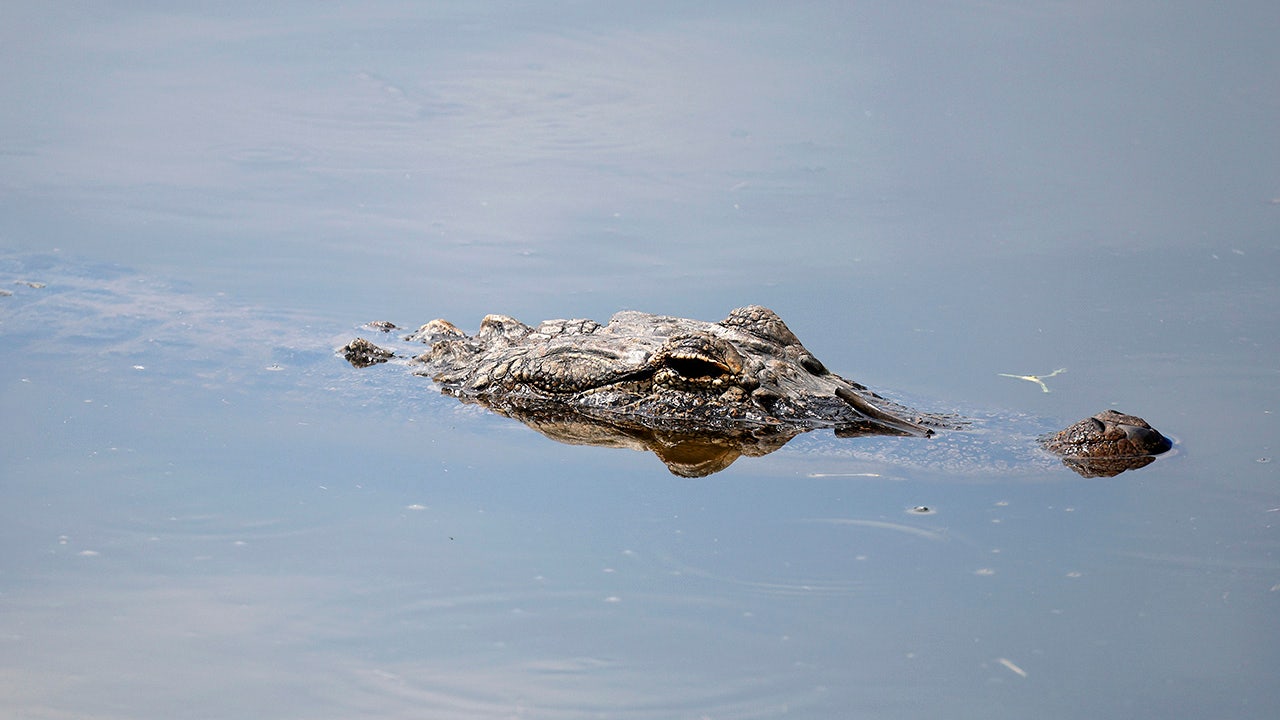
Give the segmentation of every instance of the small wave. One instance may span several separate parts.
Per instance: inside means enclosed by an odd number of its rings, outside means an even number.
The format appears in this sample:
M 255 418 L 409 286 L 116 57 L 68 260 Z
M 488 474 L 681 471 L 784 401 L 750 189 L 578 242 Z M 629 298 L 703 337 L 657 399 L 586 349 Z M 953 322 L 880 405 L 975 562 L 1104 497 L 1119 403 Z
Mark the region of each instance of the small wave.
M 793 664 L 759 651 L 763 644 L 777 643 L 768 629 L 742 620 L 742 611 L 719 597 L 625 593 L 616 598 L 588 590 L 533 590 L 432 596 L 380 615 L 363 613 L 371 630 L 396 634 L 373 644 L 386 650 L 383 656 L 350 668 L 334 700 L 354 711 L 386 717 L 491 718 L 532 717 L 567 720 L 598 717 L 645 719 L 681 717 L 778 718 L 818 699 L 811 682 L 803 682 Z
M 236 164 L 244 166 L 265 167 L 271 166 L 294 167 L 313 163 L 322 155 L 317 148 L 304 145 L 288 143 L 274 143 L 269 145 L 229 147 L 216 148 L 215 152 Z
M 962 539 L 958 546 L 948 531 L 883 520 L 851 518 L 811 518 L 768 527 L 741 527 L 742 537 L 721 532 L 713 538 L 686 542 L 651 552 L 669 573 L 708 581 L 719 586 L 738 588 L 757 595 L 814 597 L 879 597 L 901 593 L 903 589 L 893 586 L 897 574 L 882 571 L 903 557 L 944 567 L 959 553 L 969 558 L 975 550 L 970 542 Z M 760 538 L 769 538 L 768 547 L 762 547 Z

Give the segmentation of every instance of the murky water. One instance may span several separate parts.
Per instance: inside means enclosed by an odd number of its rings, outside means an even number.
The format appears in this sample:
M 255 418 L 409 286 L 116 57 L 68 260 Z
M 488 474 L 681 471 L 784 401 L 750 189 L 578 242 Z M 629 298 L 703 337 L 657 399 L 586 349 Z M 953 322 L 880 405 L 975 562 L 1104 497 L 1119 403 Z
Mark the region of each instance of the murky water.
M 1275 717 L 1280 710 L 1280 653 L 1271 631 L 1280 598 L 1280 496 L 1275 459 L 1280 403 L 1280 180 L 1278 11 L 1271 5 L 997 3 L 644 6 L 359 3 L 144 9 L 12 8 L 0 32 L 0 178 L 0 548 L 0 707 L 15 718 L 280 718 Z M 624 307 L 712 320 L 748 302 L 772 306 L 828 367 L 921 408 L 987 419 L 968 435 L 861 443 L 815 433 L 704 479 L 676 478 L 650 453 L 557 444 L 516 423 L 445 398 L 409 373 L 354 371 L 332 353 L 372 319 L 411 325 L 443 316 L 472 331 L 485 313 L 601 320 Z M 1179 441 L 1174 455 L 1115 479 L 1087 479 L 1018 451 L 1036 433 L 1111 406 L 1140 414 Z

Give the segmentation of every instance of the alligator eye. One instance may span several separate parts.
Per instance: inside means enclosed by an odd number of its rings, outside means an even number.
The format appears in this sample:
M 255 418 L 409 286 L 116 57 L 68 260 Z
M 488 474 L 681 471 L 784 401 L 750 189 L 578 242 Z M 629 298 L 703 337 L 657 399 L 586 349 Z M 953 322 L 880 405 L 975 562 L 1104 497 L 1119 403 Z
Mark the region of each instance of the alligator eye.
M 672 356 L 665 359 L 664 365 L 670 368 L 683 377 L 688 378 L 698 378 L 717 377 L 729 371 L 724 365 L 709 358 L 701 357 L 680 357 Z
M 743 369 L 743 361 L 741 356 L 733 346 L 724 340 L 710 335 L 700 334 L 687 334 L 670 337 L 654 358 L 652 362 L 673 371 L 682 377 L 692 379 L 717 378 L 724 375 L 739 375 Z

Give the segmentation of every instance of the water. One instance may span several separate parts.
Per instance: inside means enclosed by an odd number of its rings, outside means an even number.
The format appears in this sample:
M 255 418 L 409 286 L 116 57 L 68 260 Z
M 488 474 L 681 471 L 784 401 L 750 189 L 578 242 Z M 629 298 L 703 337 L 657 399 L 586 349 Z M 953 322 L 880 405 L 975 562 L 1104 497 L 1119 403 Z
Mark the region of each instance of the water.
M 11 718 L 456 717 L 460 718 L 1275 717 L 1280 708 L 1275 620 L 1280 584 L 1276 472 L 1280 123 L 1274 5 L 984 3 L 663 6 L 366 3 L 342 5 L 10 9 L 4 24 L 0 169 L 0 388 L 0 708 Z M 1083 479 L 1047 463 L 998 464 L 966 444 L 849 444 L 816 434 L 703 479 L 675 478 L 652 454 L 555 444 L 518 424 L 451 401 L 408 373 L 354 371 L 331 354 L 371 319 L 410 325 L 443 316 L 472 331 L 485 313 L 600 319 L 624 307 L 712 320 L 747 302 L 771 306 L 830 368 L 926 409 L 996 416 L 995 429 L 1061 425 L 1112 405 L 1141 415 L 1178 439 L 1176 454 L 1116 479 Z M 1047 375 L 1050 392 L 998 373 Z

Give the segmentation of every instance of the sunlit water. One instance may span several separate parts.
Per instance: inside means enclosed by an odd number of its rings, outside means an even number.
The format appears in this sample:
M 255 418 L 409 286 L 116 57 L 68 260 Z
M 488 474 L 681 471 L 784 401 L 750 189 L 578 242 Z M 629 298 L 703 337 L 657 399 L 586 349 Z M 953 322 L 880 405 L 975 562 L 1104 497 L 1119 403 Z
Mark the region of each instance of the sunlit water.
M 644 6 L 359 3 L 134 10 L 15 8 L 0 28 L 0 248 L 0 714 L 17 718 L 274 718 L 1277 717 L 1280 657 L 1273 631 L 1280 595 L 1280 491 L 1277 487 L 1280 190 L 1279 12 L 1271 5 L 997 3 Z M 927 440 L 842 441 L 818 432 L 704 479 L 677 478 L 649 453 L 559 445 L 516 423 L 452 401 L 400 367 L 355 371 L 333 353 L 372 319 L 410 326 L 441 316 L 473 331 L 484 314 L 605 319 L 622 307 L 714 320 L 748 302 L 772 306 L 827 366 L 919 408 L 977 418 L 970 432 Z M 1142 415 L 1178 440 L 1174 454 L 1114 479 L 1084 479 L 1029 450 L 1034 435 L 1111 406 Z M 1006 375 L 1049 375 L 1044 387 Z

